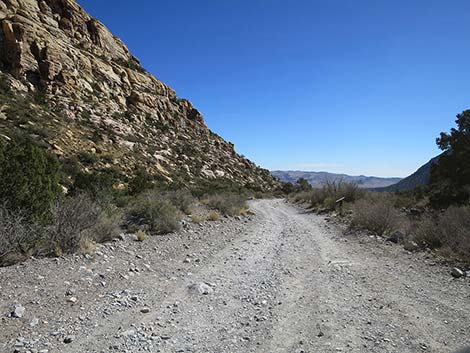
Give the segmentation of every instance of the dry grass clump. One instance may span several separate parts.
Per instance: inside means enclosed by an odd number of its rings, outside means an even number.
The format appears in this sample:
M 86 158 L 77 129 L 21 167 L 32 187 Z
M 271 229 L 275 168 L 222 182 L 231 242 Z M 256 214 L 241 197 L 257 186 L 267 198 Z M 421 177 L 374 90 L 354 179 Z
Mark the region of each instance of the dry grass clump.
M 218 221 L 220 218 L 220 214 L 218 212 L 212 211 L 208 214 L 207 219 L 209 221 Z
M 89 254 L 89 255 L 93 254 L 96 250 L 97 245 L 95 241 L 88 239 L 90 238 L 86 238 L 82 240 L 80 247 L 80 252 L 83 254 Z
M 135 236 L 136 241 L 141 242 L 147 239 L 147 233 L 141 229 L 136 232 Z
M 458 258 L 465 261 L 470 262 L 470 206 L 459 207 L 451 206 L 447 210 L 440 214 L 425 217 L 417 223 L 413 234 L 414 240 L 423 247 L 427 247 L 433 249 L 437 249 L 449 256 Z
M 387 233 L 400 228 L 404 221 L 404 217 L 399 210 L 395 208 L 393 201 L 385 195 L 372 195 L 366 199 L 359 200 L 352 206 L 353 214 L 351 225 L 352 228 L 365 229 L 380 235 Z
M 204 222 L 204 218 L 202 216 L 198 215 L 191 215 L 191 220 L 193 223 L 200 224 Z
M 232 194 L 222 194 L 212 195 L 205 198 L 206 205 L 218 211 L 224 215 L 228 215 L 233 216 L 241 215 L 247 211 L 248 207 L 246 201 L 246 197 L 236 194 Z

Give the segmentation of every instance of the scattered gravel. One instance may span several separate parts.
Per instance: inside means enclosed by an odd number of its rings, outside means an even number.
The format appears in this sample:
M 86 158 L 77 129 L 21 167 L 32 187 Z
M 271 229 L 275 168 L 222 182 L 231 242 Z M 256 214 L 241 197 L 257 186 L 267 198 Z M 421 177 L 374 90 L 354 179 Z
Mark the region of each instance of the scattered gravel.
M 470 327 L 470 280 L 464 276 L 455 276 L 453 269 L 439 263 L 428 254 L 408 252 L 393 242 L 362 234 L 344 235 L 336 225 L 323 216 L 313 215 L 279 200 L 253 200 L 250 206 L 255 215 L 241 221 L 227 218 L 198 225 L 189 223 L 178 233 L 152 237 L 143 242 L 134 242 L 131 237 L 99 246 L 94 256 L 73 256 L 54 259 L 33 259 L 23 264 L 0 269 L 0 352 L 219 352 L 350 352 L 409 353 L 422 351 L 440 353 L 452 352 L 468 343 Z

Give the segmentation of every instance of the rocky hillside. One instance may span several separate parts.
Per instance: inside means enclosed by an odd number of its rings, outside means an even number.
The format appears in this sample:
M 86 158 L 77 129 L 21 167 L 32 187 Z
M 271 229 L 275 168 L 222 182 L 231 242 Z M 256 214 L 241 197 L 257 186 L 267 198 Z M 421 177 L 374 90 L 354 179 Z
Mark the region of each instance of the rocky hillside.
M 385 187 L 396 183 L 400 181 L 400 178 L 386 178 L 370 176 L 352 176 L 344 174 L 339 174 L 324 172 L 296 171 L 271 171 L 272 175 L 282 181 L 294 183 L 300 178 L 304 178 L 314 187 L 321 187 L 325 182 L 332 181 L 340 181 L 357 184 L 360 188 L 370 188 Z
M 103 24 L 91 17 L 73 0 L 0 0 L 0 136 L 5 140 L 25 135 L 58 155 L 62 160 L 88 171 L 110 170 L 124 178 L 133 174 L 138 166 L 169 181 L 177 179 L 186 182 L 223 178 L 242 184 L 252 184 L 266 189 L 273 185 L 273 180 L 269 173 L 236 153 L 233 144 L 225 141 L 208 129 L 200 112 L 187 100 L 178 98 L 175 92 L 146 71 L 120 40 L 111 34 Z

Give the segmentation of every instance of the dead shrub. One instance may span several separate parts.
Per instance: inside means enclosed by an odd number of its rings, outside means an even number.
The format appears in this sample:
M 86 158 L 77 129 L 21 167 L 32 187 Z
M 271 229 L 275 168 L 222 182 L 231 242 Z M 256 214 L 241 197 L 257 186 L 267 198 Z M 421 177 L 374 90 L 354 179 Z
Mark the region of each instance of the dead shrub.
M 53 216 L 54 222 L 50 229 L 51 233 L 51 245 L 53 250 L 59 254 L 77 252 L 88 233 L 87 233 L 95 224 L 98 218 L 99 210 L 96 204 L 92 202 L 90 198 L 84 194 L 71 198 L 66 198 L 58 201 L 53 209 Z
M 54 221 L 49 230 L 50 235 L 49 246 L 57 254 L 78 252 L 86 241 L 102 242 L 112 240 L 119 232 L 120 214 L 109 209 L 105 209 L 97 203 L 91 200 L 90 197 L 84 194 L 80 194 L 72 198 L 68 198 L 60 199 L 56 204 L 53 210 L 53 217 Z
M 10 265 L 22 260 L 29 256 L 30 252 L 34 251 L 41 239 L 42 233 L 38 227 L 28 222 L 22 212 L 15 212 L 8 210 L 3 204 L 0 208 L 0 266 Z
M 444 251 L 448 254 L 453 252 L 454 256 L 465 261 L 470 261 L 470 206 L 458 207 L 452 206 L 442 213 L 435 215 L 430 215 L 417 222 L 416 228 L 413 232 L 413 237 L 417 243 L 423 246 Z
M 381 235 L 394 230 L 400 227 L 404 219 L 400 212 L 394 206 L 393 202 L 385 196 L 379 195 L 357 201 L 356 201 L 352 208 L 353 214 L 351 225 L 352 228 L 366 229 L 375 233 Z

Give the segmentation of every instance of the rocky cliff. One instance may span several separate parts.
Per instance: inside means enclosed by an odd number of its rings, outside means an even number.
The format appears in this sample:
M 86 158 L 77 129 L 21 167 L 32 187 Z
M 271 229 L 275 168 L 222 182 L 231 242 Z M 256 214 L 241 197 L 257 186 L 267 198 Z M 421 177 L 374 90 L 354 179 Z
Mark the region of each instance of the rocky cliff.
M 225 141 L 208 129 L 199 111 L 187 100 L 178 98 L 174 91 L 142 68 L 139 62 L 119 39 L 112 35 L 103 24 L 91 17 L 74 0 L 0 0 L 0 88 L 0 132 L 4 139 L 10 139 L 17 134 L 27 134 L 65 160 L 77 159 L 81 167 L 87 170 L 113 169 L 128 177 L 140 166 L 169 180 L 176 177 L 185 180 L 225 178 L 241 184 L 253 184 L 267 189 L 274 183 L 269 173 L 236 153 L 232 144 Z

